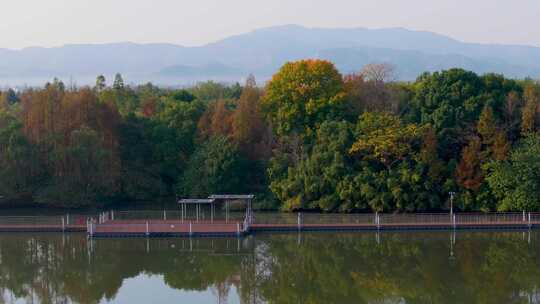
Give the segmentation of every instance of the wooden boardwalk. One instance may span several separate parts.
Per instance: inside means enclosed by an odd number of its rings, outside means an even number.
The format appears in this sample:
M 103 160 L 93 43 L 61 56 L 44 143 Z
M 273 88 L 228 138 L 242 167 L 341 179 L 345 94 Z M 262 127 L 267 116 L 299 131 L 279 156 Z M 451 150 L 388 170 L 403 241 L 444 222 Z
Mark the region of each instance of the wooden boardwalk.
M 216 236 L 240 236 L 248 232 L 242 222 L 208 221 L 198 221 L 192 222 L 177 220 L 113 220 L 98 224 L 89 225 L 88 232 L 92 237 L 174 237 L 191 236 L 195 237 Z
M 450 222 L 444 223 L 386 223 L 382 224 L 368 223 L 312 223 L 308 224 L 276 223 L 256 223 L 245 226 L 243 222 L 209 222 L 184 222 L 176 220 L 151 220 L 147 221 L 139 220 L 117 220 L 93 225 L 89 233 L 93 237 L 180 237 L 241 236 L 246 234 L 262 232 L 285 232 L 308 231 L 396 231 L 419 230 L 524 230 L 540 228 L 540 221 L 532 222 L 515 221 L 511 222 L 466 222 L 454 223 Z
M 114 220 L 114 212 L 102 213 L 97 216 L 88 216 L 12 217 L 0 217 L 0 232 L 86 232 L 91 237 L 236 237 L 252 233 L 269 232 L 330 231 L 396 231 L 419 230 L 519 230 L 540 229 L 540 213 L 497 213 L 487 214 L 461 213 L 456 215 L 442 214 L 350 214 L 346 215 L 328 214 L 270 214 L 225 220 L 195 219 L 173 219 L 174 214 L 170 214 L 168 219 L 164 211 L 161 219 L 126 219 L 121 217 L 138 216 L 138 213 L 120 214 Z

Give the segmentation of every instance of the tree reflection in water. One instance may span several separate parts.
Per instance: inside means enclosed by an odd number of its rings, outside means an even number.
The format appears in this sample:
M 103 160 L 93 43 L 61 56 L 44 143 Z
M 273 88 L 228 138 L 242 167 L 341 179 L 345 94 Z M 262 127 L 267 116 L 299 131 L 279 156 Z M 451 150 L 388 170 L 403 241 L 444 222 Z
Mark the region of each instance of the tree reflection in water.
M 125 280 L 143 275 L 159 275 L 168 288 L 181 291 L 197 291 L 210 293 L 218 302 L 225 303 L 231 292 L 235 292 L 242 303 L 539 303 L 540 269 L 540 234 L 536 232 L 427 232 L 421 233 L 282 234 L 278 235 L 257 235 L 242 239 L 111 239 L 88 240 L 84 234 L 56 235 L 0 234 L 0 293 L 4 295 L 4 304 L 19 299 L 35 303 L 98 303 L 105 300 L 113 302 Z

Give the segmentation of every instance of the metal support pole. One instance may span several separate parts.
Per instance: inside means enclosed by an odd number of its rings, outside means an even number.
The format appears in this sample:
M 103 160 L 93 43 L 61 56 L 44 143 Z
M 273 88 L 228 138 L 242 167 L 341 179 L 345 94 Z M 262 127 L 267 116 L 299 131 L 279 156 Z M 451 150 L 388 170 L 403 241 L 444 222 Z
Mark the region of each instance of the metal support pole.
M 184 209 L 185 205 L 183 204 L 181 204 L 181 220 L 183 224 L 184 221 Z
M 297 215 L 297 227 L 298 231 L 301 231 L 301 215 L 300 211 Z
M 523 210 L 522 215 L 522 221 L 525 222 L 526 220 L 526 215 L 525 210 Z
M 164 210 L 163 213 L 163 220 L 167 221 L 165 220 L 167 220 L 166 214 L 166 210 Z
M 237 236 L 240 236 L 240 224 L 241 223 L 237 222 Z
M 531 213 L 529 211 L 528 216 L 528 222 L 529 230 L 532 226 L 531 217 Z
M 453 218 L 453 227 L 455 231 L 456 228 L 456 216 L 454 213 Z
M 69 212 L 66 216 L 66 225 L 69 225 L 70 220 L 69 222 L 70 217 L 69 216 Z
M 111 220 L 115 221 L 114 220 L 114 210 L 111 210 Z
M 146 222 L 146 235 L 148 238 L 149 234 L 149 224 L 147 220 Z
M 189 225 L 189 235 L 192 236 L 193 235 L 192 226 L 192 222 L 190 222 Z
M 453 209 L 453 200 L 456 193 L 452 191 L 453 192 L 449 192 L 450 198 L 450 218 L 452 219 L 454 214 Z

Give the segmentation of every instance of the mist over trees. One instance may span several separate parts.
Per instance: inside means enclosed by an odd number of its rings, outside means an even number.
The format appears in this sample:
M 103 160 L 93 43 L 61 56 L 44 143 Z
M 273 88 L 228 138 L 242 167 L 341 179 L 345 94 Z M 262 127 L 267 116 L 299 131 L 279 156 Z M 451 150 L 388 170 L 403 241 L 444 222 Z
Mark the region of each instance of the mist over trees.
M 101 206 L 118 202 L 157 201 L 181 197 L 203 197 L 212 193 L 256 193 L 258 207 L 285 210 L 317 210 L 330 212 L 439 210 L 448 208 L 448 191 L 458 192 L 456 204 L 461 210 L 501 211 L 540 210 L 540 177 L 537 173 L 540 118 L 540 85 L 532 80 L 513 80 L 497 74 L 480 75 L 459 69 L 422 74 L 415 82 L 395 82 L 394 67 L 382 64 L 367 65 L 356 74 L 341 75 L 332 63 L 324 60 L 303 60 L 286 64 L 263 86 L 259 86 L 251 75 L 245 84 L 227 85 L 210 81 L 183 89 L 166 89 L 149 84 L 130 87 L 119 73 L 111 80 L 98 76 L 94 87 L 68 88 L 58 79 L 39 88 L 20 91 L 6 90 L 0 94 L 0 201 L 14 203 L 33 202 L 47 206 L 72 207 Z

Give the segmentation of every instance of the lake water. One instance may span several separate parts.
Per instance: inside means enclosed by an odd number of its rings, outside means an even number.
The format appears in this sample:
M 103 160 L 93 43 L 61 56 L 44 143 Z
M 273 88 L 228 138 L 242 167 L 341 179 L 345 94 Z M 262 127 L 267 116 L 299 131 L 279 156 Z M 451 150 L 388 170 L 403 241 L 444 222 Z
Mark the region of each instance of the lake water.
M 89 241 L 84 234 L 0 234 L 0 303 L 506 303 L 540 303 L 540 233 L 534 232 L 470 232 L 344 233 L 259 234 L 240 239 L 98 239 Z

